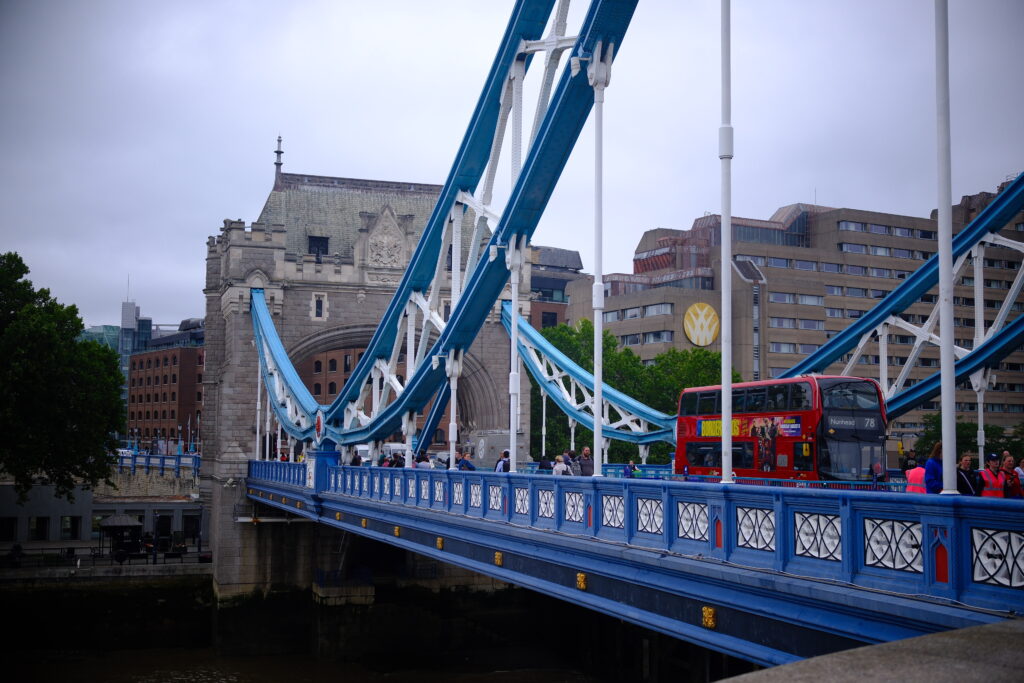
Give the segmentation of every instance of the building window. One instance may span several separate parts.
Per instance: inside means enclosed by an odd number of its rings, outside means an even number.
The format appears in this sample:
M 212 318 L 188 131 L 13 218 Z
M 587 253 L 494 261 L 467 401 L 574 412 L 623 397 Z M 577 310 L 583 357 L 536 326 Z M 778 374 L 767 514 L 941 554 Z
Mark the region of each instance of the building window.
M 756 265 L 763 266 L 765 265 L 765 257 L 761 256 L 753 255 L 736 255 L 736 261 L 749 261 L 755 263 Z
M 80 540 L 81 536 L 81 516 L 61 516 L 61 541 L 67 541 Z
M 808 319 L 799 319 L 799 328 L 803 330 L 824 330 L 824 320 Z
M 843 318 L 843 309 L 839 308 L 830 308 L 826 307 L 825 310 L 826 316 L 830 318 Z
M 178 359 L 176 355 L 174 356 L 172 356 L 172 366 L 176 366 L 175 367 L 178 365 Z
M 796 325 L 796 319 L 779 317 L 769 317 L 769 327 L 773 328 L 790 329 L 795 329 Z
M 874 245 L 870 247 L 871 254 L 875 256 L 890 256 L 890 251 L 889 247 Z
M 172 419 L 172 420 L 176 418 L 176 412 L 173 408 L 171 411 L 170 409 L 170 419 Z
M 146 367 L 147 369 L 151 369 L 152 367 L 152 359 L 147 359 L 146 363 Z
M 331 372 L 337 372 L 337 360 L 333 358 L 328 360 L 328 370 Z
M 640 345 L 640 334 L 631 334 L 629 335 L 624 335 L 621 339 L 623 346 Z
M 49 517 L 29 517 L 28 536 L 28 541 L 45 541 L 49 540 Z
M 839 273 L 843 272 L 842 264 L 835 263 L 821 262 L 821 268 L 822 272 L 835 273 Z
M 322 385 L 319 383 L 314 383 L 313 388 L 313 394 L 316 395 L 321 395 L 322 391 Z
M 171 384 L 176 384 L 177 382 L 177 377 L 176 373 L 172 373 L 171 376 Z
M 328 393 L 331 394 L 336 394 L 337 392 L 337 386 L 335 382 L 329 382 L 328 387 Z
M 204 364 L 203 355 L 201 352 L 197 357 L 197 365 L 201 366 Z
M 911 249 L 897 248 L 892 248 L 892 256 L 897 258 L 910 259 L 913 257 L 913 253 Z
M 848 297 L 865 298 L 867 295 L 867 290 L 863 288 L 857 287 L 846 287 L 846 294 Z
M 203 377 L 202 373 L 198 373 L 197 376 L 197 383 L 201 384 L 203 381 Z
M 649 332 L 644 334 L 644 343 L 664 343 L 673 341 L 673 332 L 669 330 Z
M 176 392 L 171 391 L 171 401 L 175 401 L 176 399 Z
M 919 239 L 932 240 L 936 239 L 936 231 L 918 230 L 917 236 Z
M 323 256 L 329 254 L 329 238 L 320 236 L 308 236 L 308 253 L 317 257 L 318 262 Z
M 319 318 L 323 318 L 323 297 L 317 296 L 314 303 L 314 317 Z
M 641 317 L 641 307 L 634 307 L 623 310 L 623 319 L 632 319 Z
M 868 249 L 866 245 L 857 243 L 838 243 L 839 250 L 846 253 L 861 254 L 868 254 Z
M 11 542 L 16 541 L 17 517 L 0 517 L 0 542 Z
M 167 394 L 165 391 L 162 395 L 162 401 L 165 402 L 167 401 Z
M 840 231 L 844 231 L 865 232 L 865 225 L 864 223 L 849 221 L 839 221 L 838 227 Z
M 865 312 L 864 310 L 852 309 L 847 309 L 847 317 L 852 319 L 856 319 L 861 317 Z
M 767 266 L 771 267 L 780 268 L 788 268 L 790 264 L 789 259 L 769 256 L 767 259 Z
M 345 354 L 343 360 L 343 371 L 347 373 L 351 371 L 351 354 Z
M 673 307 L 671 303 L 660 303 L 649 305 L 644 307 L 644 317 L 648 317 L 660 315 L 671 315 L 673 311 Z
M 558 325 L 558 317 L 557 312 L 551 311 L 541 311 L 541 327 L 544 328 L 554 327 Z
M 616 322 L 620 320 L 620 315 L 621 311 L 618 310 L 604 311 L 602 316 L 603 322 L 607 323 Z
M 813 344 L 805 344 L 801 343 L 799 346 L 799 353 L 806 355 L 813 353 L 819 349 L 819 345 Z
M 852 275 L 866 275 L 866 269 L 864 266 L 856 265 L 847 265 L 846 270 L 847 274 Z
M 799 294 L 797 298 L 797 303 L 805 305 L 809 305 L 824 306 L 824 297 L 819 295 Z
M 813 261 L 801 260 L 794 260 L 794 268 L 798 270 L 809 271 L 817 271 L 817 263 Z
M 889 226 L 882 225 L 876 224 L 868 224 L 868 231 L 873 234 L 879 234 L 886 235 L 890 233 L 890 230 Z
M 313 366 L 313 372 L 318 374 L 322 372 L 322 362 L 319 360 L 315 360 Z
M 201 391 L 199 392 L 197 392 L 197 396 L 196 400 L 200 403 L 203 399 L 203 395 Z
M 785 353 L 790 354 L 796 352 L 796 348 L 794 343 L 784 342 L 770 342 L 770 351 L 773 353 Z
M 888 290 L 870 289 L 870 297 L 874 299 L 881 299 L 885 298 L 888 294 Z
M 793 293 L 773 292 L 769 292 L 769 302 L 774 303 L 790 304 L 795 303 L 795 297 Z
M 913 232 L 910 228 L 897 227 L 893 227 L 893 234 L 898 237 L 913 237 Z
M 883 278 L 891 278 L 892 276 L 891 270 L 884 268 L 877 268 L 873 267 L 869 270 L 872 277 Z
M 841 296 L 843 295 L 843 289 L 841 286 L 831 285 L 825 285 L 825 291 L 826 295 Z

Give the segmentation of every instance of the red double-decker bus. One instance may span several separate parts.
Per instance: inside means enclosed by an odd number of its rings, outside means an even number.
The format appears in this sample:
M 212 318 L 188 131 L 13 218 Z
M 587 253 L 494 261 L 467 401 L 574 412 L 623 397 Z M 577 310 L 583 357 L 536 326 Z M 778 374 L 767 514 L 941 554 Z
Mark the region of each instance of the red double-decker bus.
M 733 384 L 732 405 L 733 468 L 737 476 L 787 479 L 869 481 L 885 472 L 886 415 L 880 386 L 872 379 L 836 376 L 807 375 L 794 378 Z M 676 474 L 721 475 L 721 394 L 721 386 L 687 388 L 681 393 L 677 423 L 677 447 L 674 468 Z

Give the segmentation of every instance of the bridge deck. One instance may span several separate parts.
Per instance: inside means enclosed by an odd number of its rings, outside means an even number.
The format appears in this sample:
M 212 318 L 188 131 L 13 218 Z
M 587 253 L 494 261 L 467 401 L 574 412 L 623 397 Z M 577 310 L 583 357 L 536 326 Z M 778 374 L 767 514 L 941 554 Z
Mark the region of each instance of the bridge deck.
M 386 468 L 328 467 L 321 458 L 312 487 L 305 486 L 306 464 L 251 462 L 246 494 L 254 501 L 596 609 L 661 632 L 758 663 L 777 664 L 854 647 L 997 621 L 1024 607 L 1023 522 L 1017 502 L 918 495 L 765 488 L 677 482 Z

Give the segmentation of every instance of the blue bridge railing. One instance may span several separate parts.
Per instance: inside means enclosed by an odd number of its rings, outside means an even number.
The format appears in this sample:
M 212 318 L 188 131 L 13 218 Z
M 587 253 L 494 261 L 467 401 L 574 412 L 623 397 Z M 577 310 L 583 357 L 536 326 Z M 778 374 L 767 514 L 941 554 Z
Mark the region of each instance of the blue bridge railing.
M 135 474 L 140 472 L 147 473 L 155 472 L 161 475 L 172 473 L 176 477 L 180 477 L 184 468 L 186 476 L 198 477 L 201 463 L 201 454 L 190 454 L 164 455 L 138 454 L 126 454 L 118 456 L 117 472 Z
M 320 490 L 305 489 L 310 496 L 343 497 L 399 505 L 599 539 L 664 552 L 720 560 L 751 567 L 912 595 L 922 595 L 995 609 L 1024 610 L 1024 503 L 1011 500 L 913 494 L 895 496 L 884 492 L 768 486 L 736 486 L 673 480 L 602 477 L 562 477 L 484 472 L 452 472 L 445 470 L 340 466 L 325 467 Z M 280 484 L 304 486 L 306 464 L 251 461 L 248 486 Z

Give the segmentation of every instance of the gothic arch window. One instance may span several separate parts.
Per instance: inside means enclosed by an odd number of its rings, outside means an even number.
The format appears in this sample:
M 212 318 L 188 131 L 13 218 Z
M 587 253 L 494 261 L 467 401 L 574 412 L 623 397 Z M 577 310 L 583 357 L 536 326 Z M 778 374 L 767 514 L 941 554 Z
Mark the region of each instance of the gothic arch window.
M 337 372 L 337 359 L 331 358 L 328 362 L 328 370 L 331 372 Z
M 331 394 L 336 394 L 337 392 L 337 387 L 335 382 L 330 382 L 328 385 L 328 393 Z
M 320 360 L 316 360 L 315 362 L 314 360 L 314 367 L 313 369 L 314 373 L 321 373 L 323 368 L 322 363 Z
M 314 389 L 313 394 L 316 395 L 320 395 L 322 392 L 322 385 L 319 383 L 314 383 Z

